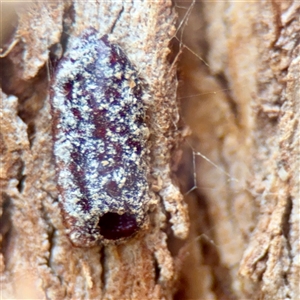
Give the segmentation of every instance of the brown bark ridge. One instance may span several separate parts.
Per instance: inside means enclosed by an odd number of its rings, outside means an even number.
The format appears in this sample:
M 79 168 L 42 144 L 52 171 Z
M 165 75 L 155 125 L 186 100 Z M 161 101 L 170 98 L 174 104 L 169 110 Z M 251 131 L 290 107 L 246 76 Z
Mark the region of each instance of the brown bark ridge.
M 182 136 L 177 127 L 178 118 L 176 66 L 169 63 L 169 43 L 175 33 L 176 14 L 171 1 L 157 2 L 138 1 L 126 2 L 106 2 L 67 1 L 63 2 L 36 2 L 17 7 L 15 31 L 2 44 L 1 141 L 1 213 L 1 298 L 97 299 L 171 299 L 175 289 L 176 272 L 174 260 L 168 248 L 167 232 L 182 240 L 188 234 L 188 217 L 186 205 L 180 192 L 171 175 L 171 159 L 174 148 Z M 121 245 L 100 246 L 82 249 L 73 247 L 65 235 L 57 199 L 54 162 L 52 152 L 51 123 L 49 96 L 49 78 L 54 70 L 48 60 L 50 56 L 61 57 L 63 47 L 68 47 L 67 40 L 78 35 L 87 27 L 93 27 L 103 34 L 110 33 L 126 53 L 148 85 L 147 91 L 151 96 L 149 102 L 149 124 L 151 136 L 151 172 L 149 178 L 152 194 L 149 228 Z
M 0 261 L 2 298 L 96 299 L 299 299 L 300 250 L 299 239 L 299 122 L 300 80 L 299 75 L 300 5 L 297 1 L 275 2 L 186 2 L 173 4 L 169 2 L 70 2 L 63 3 L 35 3 L 18 8 L 16 31 L 8 39 L 2 48 L 1 141 L 1 250 Z M 151 186 L 153 193 L 150 228 L 124 244 L 82 249 L 72 247 L 65 234 L 58 205 L 52 149 L 47 63 L 49 54 L 60 56 L 68 38 L 78 35 L 89 25 L 104 34 L 110 31 L 146 80 L 151 97 L 149 121 L 151 134 Z M 171 152 L 182 136 L 177 126 L 179 116 L 175 93 L 177 88 L 176 61 L 170 65 L 169 42 L 176 34 L 182 51 L 179 75 L 182 116 L 193 132 L 184 147 L 183 159 L 178 172 L 189 209 L 190 227 L 188 238 L 182 243 L 188 232 L 188 219 L 181 193 L 175 184 L 171 159 L 175 162 L 178 157 Z M 181 19 L 176 33 L 175 26 L 176 16 L 175 7 Z
M 193 133 L 186 150 L 194 154 L 195 172 L 195 189 L 188 194 L 188 204 L 191 209 L 190 217 L 191 225 L 189 256 L 183 255 L 182 281 L 186 289 L 179 294 L 183 299 L 299 299 L 299 169 L 299 91 L 299 70 L 300 6 L 298 1 L 283 2 L 267 1 L 255 2 L 219 2 L 184 3 L 183 18 L 187 16 L 188 9 L 192 6 L 184 31 L 182 63 L 182 83 L 181 95 L 184 118 L 191 128 Z

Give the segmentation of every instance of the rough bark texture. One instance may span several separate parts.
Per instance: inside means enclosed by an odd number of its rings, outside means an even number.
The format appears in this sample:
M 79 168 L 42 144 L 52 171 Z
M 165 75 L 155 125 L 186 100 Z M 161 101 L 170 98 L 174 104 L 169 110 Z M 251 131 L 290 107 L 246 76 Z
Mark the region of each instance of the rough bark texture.
M 183 264 L 183 282 L 188 285 L 182 295 L 188 299 L 194 299 L 202 295 L 201 299 L 299 299 L 299 124 L 299 41 L 300 35 L 299 2 L 265 2 L 256 3 L 223 2 L 195 4 L 186 27 L 183 41 L 184 53 L 182 57 L 183 86 L 181 94 L 184 117 L 193 132 L 188 147 L 195 158 L 195 190 L 189 193 L 188 203 L 191 213 L 190 257 L 186 257 L 187 262 Z
M 77 2 L 33 3 L 17 8 L 18 19 L 16 32 L 6 43 L 2 53 L 2 126 L 1 130 L 2 164 L 1 180 L 2 188 L 2 227 L 1 276 L 2 298 L 94 299 L 150 299 L 171 298 L 174 291 L 176 275 L 173 258 L 167 246 L 167 230 L 180 238 L 186 238 L 188 231 L 188 219 L 187 208 L 182 195 L 171 177 L 171 158 L 174 147 L 180 138 L 180 133 L 176 128 L 178 117 L 176 69 L 168 60 L 170 41 L 175 32 L 176 14 L 171 2 L 93 2 Z M 142 230 L 140 234 L 120 245 L 101 246 L 82 249 L 73 247 L 66 236 L 57 200 L 51 132 L 51 120 L 49 100 L 49 77 L 54 70 L 48 62 L 49 56 L 58 58 L 68 46 L 69 36 L 80 34 L 86 27 L 94 27 L 102 35 L 110 33 L 134 64 L 147 85 L 147 91 L 151 96 L 149 102 L 149 113 L 151 169 L 149 181 L 152 192 L 148 228 Z
M 187 299 L 298 299 L 300 295 L 298 286 L 300 269 L 299 254 L 299 144 L 300 80 L 299 76 L 300 4 L 291 2 L 263 2 L 255 3 L 235 2 L 179 3 L 175 5 L 180 16 L 178 39 L 182 52 L 179 71 L 181 105 L 184 121 L 190 126 L 192 133 L 184 147 L 185 151 L 178 172 L 189 209 L 191 224 L 189 237 L 184 242 L 188 227 L 188 218 L 182 196 L 174 182 L 172 166 L 178 158 L 170 152 L 182 138 L 177 126 L 178 111 L 175 93 L 177 88 L 176 73 L 177 55 L 173 63 L 169 62 L 169 42 L 175 35 L 176 14 L 171 2 L 124 2 L 99 3 L 73 2 L 29 4 L 18 10 L 15 34 L 9 34 L 2 51 L 1 72 L 1 178 L 1 217 L 0 221 L 1 245 L 0 262 L 2 298 L 101 299 L 172 299 Z M 49 73 L 53 71 L 48 63 L 49 51 L 51 56 L 61 56 L 69 35 L 77 35 L 88 26 L 93 26 L 103 34 L 111 32 L 149 84 L 148 91 L 153 97 L 150 116 L 152 161 L 150 181 L 153 194 L 150 226 L 145 232 L 121 245 L 82 249 L 72 247 L 65 234 L 58 205 L 52 149 L 50 108 L 48 95 Z

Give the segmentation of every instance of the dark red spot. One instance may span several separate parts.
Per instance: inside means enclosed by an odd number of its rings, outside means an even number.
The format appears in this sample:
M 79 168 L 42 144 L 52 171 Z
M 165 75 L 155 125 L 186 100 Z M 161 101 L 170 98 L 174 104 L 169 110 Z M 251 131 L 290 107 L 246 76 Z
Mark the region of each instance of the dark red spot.
M 112 52 L 110 58 L 110 64 L 112 64 L 112 65 L 116 63 L 117 59 L 117 57 L 116 53 Z
M 123 67 L 127 65 L 125 64 L 128 64 L 128 61 L 124 54 L 120 51 L 119 51 L 115 45 L 110 45 L 111 48 L 110 63 L 112 67 L 117 63 Z
M 132 149 L 135 149 L 136 153 L 139 154 L 140 154 L 142 150 L 142 146 L 140 141 L 133 139 L 128 139 L 128 144 L 127 142 L 128 146 Z
M 130 112 L 130 108 L 127 106 L 125 106 L 119 113 L 119 114 L 121 118 L 125 118 L 126 116 Z
M 119 102 L 119 100 L 121 96 L 119 92 L 115 89 L 113 88 L 110 88 L 106 89 L 105 93 L 105 97 L 108 98 L 112 97 L 113 98 L 118 99 L 115 102 L 118 106 Z M 113 105 L 114 103 L 114 102 L 112 103 Z
M 91 117 L 91 121 L 94 125 L 95 126 L 95 130 L 93 132 L 93 137 L 104 140 L 106 136 L 106 129 L 107 125 L 105 124 L 109 121 L 106 118 L 105 112 L 107 111 L 103 110 L 94 110 L 93 114 Z
M 104 153 L 99 152 L 98 154 L 97 152 L 97 158 L 99 161 L 103 161 L 105 158 L 105 153 L 103 152 Z
M 72 98 L 72 94 L 73 86 L 74 82 L 71 80 L 67 81 L 69 82 L 64 83 L 63 88 L 65 92 L 65 95 L 68 101 L 69 99 L 69 102 Z
M 105 214 L 101 217 L 99 222 L 98 225 L 100 228 L 100 234 L 106 239 L 112 240 L 116 240 L 122 238 L 128 237 L 135 233 L 139 228 L 137 224 L 135 216 L 131 214 L 126 213 L 122 215 L 115 213 L 110 212 Z
M 78 202 L 78 205 L 80 205 L 82 210 L 86 213 L 90 211 L 91 207 L 91 206 L 88 200 L 84 198 L 82 199 Z
M 76 165 L 76 168 L 81 165 L 83 161 L 82 156 L 80 153 L 80 152 L 79 148 L 78 151 L 73 151 L 70 155 L 72 159 L 72 161 L 74 165 L 75 167 Z M 76 150 L 75 148 L 74 150 Z
M 77 119 L 81 119 L 82 117 L 81 118 L 81 114 L 79 110 L 80 109 L 75 108 L 71 108 L 71 110 L 73 114 Z
M 70 172 L 72 173 L 77 172 L 78 165 L 74 162 L 71 162 L 69 165 Z
M 80 82 L 84 80 L 85 79 L 82 74 L 78 73 L 77 73 L 74 80 L 76 82 Z
M 71 92 L 71 91 L 73 87 L 73 81 L 69 80 L 71 81 L 66 82 L 63 86 L 63 88 L 67 94 L 68 93 Z
M 113 146 L 115 149 L 117 156 L 118 154 L 121 155 L 123 151 L 123 149 L 122 145 L 118 144 L 113 144 Z
M 106 130 L 104 126 L 100 127 L 101 126 L 96 126 L 96 128 L 93 132 L 93 137 L 100 139 L 105 139 L 106 134 Z
M 108 195 L 112 197 L 120 197 L 122 194 L 121 190 L 119 189 L 118 185 L 115 181 L 111 181 L 109 182 L 105 185 L 105 189 Z
M 92 116 L 93 117 L 93 121 L 95 125 L 103 125 L 103 123 L 107 122 L 106 113 L 108 112 L 104 109 L 95 109 Z

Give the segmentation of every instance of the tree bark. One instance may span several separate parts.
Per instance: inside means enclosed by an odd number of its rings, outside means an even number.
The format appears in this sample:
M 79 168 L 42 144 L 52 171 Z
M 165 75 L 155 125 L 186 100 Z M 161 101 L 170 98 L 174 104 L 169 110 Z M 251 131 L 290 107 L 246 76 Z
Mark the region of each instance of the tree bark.
M 299 111 L 300 91 L 299 64 L 300 4 L 295 2 L 275 3 L 262 1 L 257 3 L 186 2 L 173 4 L 169 2 L 71 2 L 33 3 L 17 8 L 15 31 L 7 29 L 8 34 L 2 45 L 1 72 L 2 99 L 1 104 L 1 211 L 0 226 L 1 242 L 0 265 L 2 298 L 101 299 L 299 299 L 299 284 Z M 149 129 L 151 134 L 149 153 L 151 161 L 149 180 L 152 193 L 149 228 L 122 244 L 87 248 L 74 248 L 66 236 L 58 204 L 52 143 L 49 92 L 50 79 L 55 69 L 48 57 L 61 57 L 68 48 L 68 41 L 91 25 L 102 34 L 111 33 L 145 79 L 150 97 Z M 179 95 L 182 119 L 189 126 L 191 133 L 183 145 L 182 137 L 186 132 L 179 121 L 178 102 L 176 98 L 177 73 L 179 77 Z M 181 154 L 174 149 L 182 145 L 182 159 L 179 164 Z M 176 29 L 175 24 L 177 16 L 175 8 L 179 16 Z M 180 183 L 181 192 L 175 183 Z M 184 204 L 182 193 L 186 195 Z M 170 53 L 170 40 L 173 47 Z
M 193 131 L 188 147 L 195 157 L 195 183 L 189 185 L 197 188 L 189 196 L 188 203 L 192 210 L 190 239 L 201 240 L 190 244 L 191 257 L 187 258 L 188 263 L 183 263 L 183 276 L 188 285 L 183 294 L 186 299 L 196 299 L 200 293 L 203 299 L 296 299 L 300 297 L 299 288 L 299 123 L 299 2 L 279 3 L 262 1 L 254 3 L 216 2 L 196 3 L 184 31 L 188 32 L 183 40 L 184 50 L 181 69 L 184 75 L 181 95 L 184 118 Z M 209 275 L 202 281 L 203 273 Z
M 180 137 L 180 132 L 174 129 L 178 119 L 178 110 L 176 98 L 176 65 L 171 66 L 168 60 L 169 50 L 168 45 L 175 32 L 176 14 L 171 2 L 95 2 L 77 1 L 73 2 L 36 2 L 17 8 L 17 25 L 15 33 L 8 37 L 2 53 L 3 59 L 2 90 L 2 170 L 2 221 L 4 225 L 1 232 L 3 238 L 1 256 L 2 285 L 4 298 L 92 299 L 156 299 L 172 297 L 176 275 L 173 258 L 167 246 L 166 228 L 172 229 L 174 235 L 180 238 L 186 238 L 188 231 L 187 207 L 179 190 L 171 176 L 171 154 Z M 88 27 L 92 27 L 98 31 L 100 36 L 110 34 L 136 68 L 145 82 L 145 89 L 149 96 L 147 107 L 149 111 L 147 121 L 151 137 L 148 143 L 148 161 L 151 161 L 149 183 L 152 192 L 148 213 L 148 226 L 137 235 L 121 244 L 86 248 L 74 248 L 66 236 L 58 204 L 51 133 L 51 119 L 49 99 L 49 81 L 56 66 L 50 63 L 68 51 L 70 41 Z

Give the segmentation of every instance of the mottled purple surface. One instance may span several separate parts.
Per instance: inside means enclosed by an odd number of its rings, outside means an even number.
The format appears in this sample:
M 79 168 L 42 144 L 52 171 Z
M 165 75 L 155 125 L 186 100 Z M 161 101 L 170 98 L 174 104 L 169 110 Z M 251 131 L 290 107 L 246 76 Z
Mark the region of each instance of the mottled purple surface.
M 134 67 L 129 61 L 120 47 L 109 42 L 108 36 L 99 37 L 97 31 L 93 29 L 87 29 L 80 38 L 74 39 L 68 51 L 58 64 L 54 77 L 51 91 L 53 124 L 54 153 L 57 169 L 57 178 L 59 195 L 64 221 L 69 237 L 74 245 L 83 247 L 125 238 L 130 236 L 144 225 L 148 200 L 147 163 L 146 145 L 148 137 L 148 129 L 145 123 L 145 106 L 143 100 L 145 96 L 143 92 L 142 84 Z

